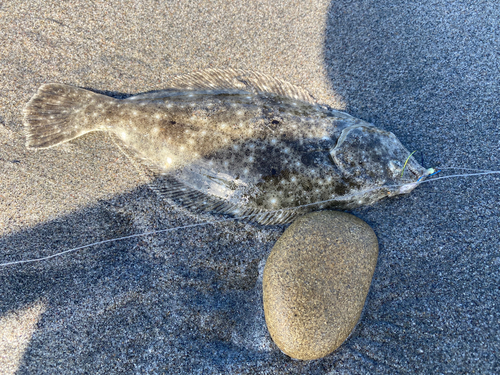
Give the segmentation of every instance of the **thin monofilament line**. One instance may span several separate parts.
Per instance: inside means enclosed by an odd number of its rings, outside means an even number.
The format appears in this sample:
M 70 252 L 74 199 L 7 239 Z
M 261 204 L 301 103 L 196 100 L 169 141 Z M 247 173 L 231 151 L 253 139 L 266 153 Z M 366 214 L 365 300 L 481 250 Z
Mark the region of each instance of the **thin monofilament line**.
M 436 169 L 443 170 L 464 170 L 469 171 L 486 172 L 497 172 L 493 170 L 476 169 L 472 168 L 454 167 L 440 167 Z
M 154 234 L 162 233 L 175 230 L 182 229 L 186 229 L 194 227 L 208 225 L 214 223 L 231 220 L 240 219 L 241 218 L 229 218 L 218 221 L 212 222 L 206 222 L 165 229 L 136 234 L 117 238 L 105 240 L 85 245 L 79 247 L 66 250 L 49 256 L 38 258 L 11 262 L 5 263 L 0 264 L 0 267 L 17 264 L 21 264 L 46 260 L 69 253 L 84 249 L 90 247 L 127 239 Z
M 268 211 L 240 217 L 237 217 L 199 223 L 153 231 L 126 236 L 112 239 L 105 240 L 85 245 L 75 248 L 63 251 L 49 256 L 38 258 L 9 262 L 0 264 L 1 267 L 18 264 L 37 262 L 46 260 L 60 256 L 90 247 L 104 244 L 148 235 L 168 232 L 176 230 L 198 227 L 208 225 L 212 225 L 225 222 L 248 219 L 262 214 L 275 213 L 316 205 L 322 205 L 334 201 L 340 201 L 345 200 L 382 188 L 388 188 L 401 187 L 408 184 L 400 184 L 398 185 L 392 185 L 374 188 L 359 194 L 352 194 L 327 200 L 312 203 L 294 207 L 271 211 Z M 429 182 L 451 178 L 477 176 L 481 175 L 500 174 L 500 171 L 487 171 L 479 173 L 454 175 L 437 177 L 429 179 L 416 183 L 418 185 Z
M 466 177 L 483 175 L 498 174 L 500 174 L 500 171 L 489 171 L 485 172 L 469 174 L 461 174 L 446 176 L 437 177 L 419 182 L 419 184 L 439 180 L 451 178 L 462 177 Z

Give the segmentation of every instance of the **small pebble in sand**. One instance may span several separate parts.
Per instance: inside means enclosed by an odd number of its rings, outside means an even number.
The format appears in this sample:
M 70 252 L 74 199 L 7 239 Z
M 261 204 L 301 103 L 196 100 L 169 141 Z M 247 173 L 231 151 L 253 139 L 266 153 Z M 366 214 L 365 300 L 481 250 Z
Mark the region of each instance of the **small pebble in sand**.
M 375 234 L 369 225 L 356 217 L 347 213 L 332 211 L 323 211 L 309 214 L 297 219 L 285 232 L 273 248 L 266 262 L 263 279 L 263 293 L 265 317 L 270 334 L 274 341 L 283 352 L 293 358 L 304 360 L 311 360 L 326 356 L 339 347 L 351 333 L 359 318 L 368 292 L 377 261 L 378 251 L 378 242 Z

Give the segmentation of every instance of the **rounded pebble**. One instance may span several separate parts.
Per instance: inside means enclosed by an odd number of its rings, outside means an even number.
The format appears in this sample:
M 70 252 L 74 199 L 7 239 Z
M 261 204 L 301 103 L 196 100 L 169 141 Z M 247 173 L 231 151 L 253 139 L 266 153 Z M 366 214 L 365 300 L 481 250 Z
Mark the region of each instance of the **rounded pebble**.
M 326 356 L 339 347 L 351 333 L 360 317 L 378 258 L 378 243 L 375 233 L 368 224 L 356 217 L 347 213 L 332 211 L 321 211 L 312 213 L 299 218 L 288 228 L 274 246 L 266 262 L 263 278 L 263 292 L 265 319 L 272 339 L 283 352 L 294 359 L 311 360 Z

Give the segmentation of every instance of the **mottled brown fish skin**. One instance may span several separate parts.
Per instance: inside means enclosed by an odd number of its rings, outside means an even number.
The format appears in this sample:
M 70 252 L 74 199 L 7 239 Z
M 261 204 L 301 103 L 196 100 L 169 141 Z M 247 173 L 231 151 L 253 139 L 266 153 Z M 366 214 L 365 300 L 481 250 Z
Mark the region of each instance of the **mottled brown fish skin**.
M 171 90 L 135 96 L 121 100 L 65 85 L 44 85 L 26 107 L 27 143 L 29 147 L 49 147 L 77 137 L 89 131 L 107 131 L 116 135 L 130 151 L 174 184 L 160 188 L 171 196 L 184 196 L 181 203 L 195 209 L 209 210 L 217 206 L 219 212 L 240 216 L 250 213 L 302 206 L 328 200 L 332 202 L 292 211 L 298 213 L 329 206 L 350 207 L 372 203 L 380 198 L 409 191 L 427 171 L 411 157 L 402 176 L 402 168 L 409 154 L 392 133 L 383 131 L 365 122 L 343 113 L 277 94 L 233 89 L 193 90 Z M 277 222 L 288 220 L 282 215 L 277 218 L 269 218 L 263 221 Z M 213 204 L 212 198 L 220 200 L 222 205 Z M 406 183 L 406 188 L 390 187 Z
M 114 115 L 117 119 L 129 112 L 126 118 L 133 118 L 118 128 L 110 127 L 127 145 L 167 171 L 187 168 L 201 172 L 203 168 L 211 175 L 247 188 L 241 188 L 237 197 L 232 194 L 221 197 L 233 200 L 247 199 L 247 204 L 268 209 L 274 209 L 310 203 L 318 196 L 308 187 L 317 185 L 330 176 L 330 180 L 338 173 L 329 156 L 329 151 L 335 144 L 334 132 L 339 132 L 348 124 L 327 112 L 302 103 L 288 103 L 284 100 L 278 102 L 276 98 L 270 99 L 247 93 L 243 94 L 223 95 L 192 94 L 170 97 L 158 103 L 142 102 L 134 99 L 120 106 L 120 112 Z M 231 193 L 239 189 L 229 189 Z

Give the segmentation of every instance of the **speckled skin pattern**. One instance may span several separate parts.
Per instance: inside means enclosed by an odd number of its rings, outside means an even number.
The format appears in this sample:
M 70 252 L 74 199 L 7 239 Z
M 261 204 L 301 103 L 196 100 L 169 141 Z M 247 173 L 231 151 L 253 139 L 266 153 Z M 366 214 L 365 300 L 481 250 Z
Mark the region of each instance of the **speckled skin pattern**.
M 332 211 L 323 211 L 308 214 L 297 219 L 284 233 L 274 246 L 266 262 L 263 278 L 263 297 L 266 322 L 272 339 L 284 353 L 296 359 L 309 360 L 320 358 L 329 354 L 339 347 L 351 333 L 360 317 L 376 265 L 378 254 L 378 242 L 375 234 L 368 224 L 356 217 L 347 213 Z
M 331 206 L 349 208 L 373 203 L 383 197 L 410 192 L 427 172 L 412 157 L 402 170 L 409 153 L 392 133 L 378 129 L 370 124 L 341 112 L 307 102 L 306 94 L 289 84 L 271 81 L 258 75 L 255 83 L 211 88 L 215 84 L 199 83 L 203 75 L 179 84 L 181 88 L 139 95 L 120 100 L 66 85 L 54 84 L 44 85 L 26 107 L 27 146 L 41 148 L 50 147 L 77 137 L 90 131 L 107 131 L 114 134 L 146 164 L 157 171 L 158 176 L 169 176 L 177 181 L 158 189 L 170 196 L 183 196 L 182 203 L 195 210 L 213 211 L 236 216 L 286 209 L 278 213 L 273 212 L 257 221 L 268 224 L 288 222 L 298 213 Z M 215 71 L 215 77 L 220 79 L 220 71 Z M 214 72 L 209 72 L 209 77 L 213 80 Z

